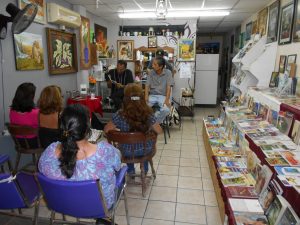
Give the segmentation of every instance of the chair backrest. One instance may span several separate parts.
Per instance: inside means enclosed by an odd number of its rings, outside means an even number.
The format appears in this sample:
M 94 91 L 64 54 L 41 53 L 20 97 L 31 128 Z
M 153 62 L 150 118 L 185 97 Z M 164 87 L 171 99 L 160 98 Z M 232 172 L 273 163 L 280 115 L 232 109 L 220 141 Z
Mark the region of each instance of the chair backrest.
M 38 186 L 33 174 L 29 174 L 21 172 L 16 175 L 16 178 L 14 178 L 9 174 L 0 174 L 0 209 L 7 209 L 26 208 L 31 206 L 34 202 L 40 198 L 40 194 Z
M 48 147 L 51 143 L 62 140 L 61 139 L 61 134 L 60 129 L 56 129 L 41 127 L 39 127 L 39 129 L 38 134 L 41 145 L 44 149 Z
M 41 187 L 48 206 L 52 210 L 56 212 L 75 217 L 80 218 L 103 218 L 108 216 L 108 212 L 103 194 L 99 180 L 81 181 L 73 181 L 57 180 L 51 179 L 39 173 L 37 177 Z

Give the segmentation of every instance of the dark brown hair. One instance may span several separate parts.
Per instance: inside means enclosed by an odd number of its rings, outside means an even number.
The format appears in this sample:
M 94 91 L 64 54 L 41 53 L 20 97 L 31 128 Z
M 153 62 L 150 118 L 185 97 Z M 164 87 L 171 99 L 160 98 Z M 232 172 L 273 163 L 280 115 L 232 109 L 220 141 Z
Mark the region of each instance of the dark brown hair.
M 141 86 L 137 84 L 131 83 L 133 84 L 127 84 L 124 90 L 124 94 L 123 105 L 122 109 L 119 113 L 124 117 L 130 128 L 130 131 L 140 131 L 146 133 L 149 129 L 151 125 L 150 124 L 150 117 L 153 113 L 153 112 L 152 108 L 148 106 L 145 100 L 143 90 Z
M 38 106 L 42 114 L 49 114 L 62 111 L 63 105 L 61 93 L 61 89 L 58 86 L 52 85 L 44 88 L 41 93 L 40 97 L 38 101 Z

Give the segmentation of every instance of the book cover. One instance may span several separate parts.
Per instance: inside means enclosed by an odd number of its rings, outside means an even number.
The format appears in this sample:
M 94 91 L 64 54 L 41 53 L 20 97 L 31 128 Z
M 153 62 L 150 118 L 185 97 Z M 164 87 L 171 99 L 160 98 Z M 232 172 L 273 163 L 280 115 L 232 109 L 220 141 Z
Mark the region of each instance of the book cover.
M 280 155 L 279 151 L 270 150 L 266 151 L 264 150 L 263 152 L 266 157 L 269 158 L 281 158 L 281 153 Z
M 295 120 L 294 123 L 291 135 L 291 139 L 292 139 L 294 143 L 298 145 L 299 143 L 300 136 L 299 132 L 300 126 L 300 122 L 299 120 Z
M 244 212 L 260 214 L 264 214 L 264 212 L 258 200 L 256 199 L 243 199 L 229 198 L 229 203 L 231 207 L 232 211 L 237 212 Z
M 293 119 L 293 114 L 288 112 L 284 112 L 280 111 L 279 113 L 278 120 L 277 129 L 278 127 L 279 131 L 286 135 L 288 135 L 291 128 L 292 123 Z
M 284 158 L 280 157 L 276 158 L 266 158 L 266 161 L 272 166 L 281 166 L 279 165 L 284 166 L 288 166 L 289 164 Z
M 276 222 L 278 218 L 283 206 L 279 198 L 278 197 L 277 195 L 275 198 L 268 209 L 266 213 L 266 215 L 268 219 L 270 225 L 275 225 Z
M 276 171 L 278 175 L 287 175 L 296 176 L 300 176 L 300 168 L 298 167 L 287 167 L 279 166 L 275 166 L 274 168 Z
M 299 217 L 297 215 L 291 207 L 287 207 L 280 218 L 278 219 L 278 223 L 276 224 L 281 225 L 299 225 L 300 223 Z
M 260 225 L 267 225 L 269 224 L 267 219 L 266 216 L 265 216 L 261 214 L 253 214 L 242 212 L 234 212 L 234 216 L 236 224 L 237 225 L 259 224 Z
M 282 183 L 286 186 L 300 186 L 300 176 L 296 176 L 284 175 L 278 175 L 278 177 Z
M 267 188 L 263 191 L 260 194 L 258 199 L 264 211 L 266 211 L 269 207 L 270 205 L 273 201 L 276 195 L 274 191 L 272 189 L 270 183 Z
M 266 189 L 270 181 L 273 174 L 269 167 L 265 165 L 264 164 L 261 168 L 261 169 L 258 174 L 258 176 L 256 180 L 255 187 L 256 193 L 260 194 L 260 193 Z
M 232 198 L 250 198 L 257 199 L 258 197 L 258 196 L 255 191 L 254 187 L 238 186 L 228 186 L 227 189 L 229 192 Z
M 286 159 L 291 166 L 300 166 L 300 151 L 282 151 L 280 152 L 283 158 Z

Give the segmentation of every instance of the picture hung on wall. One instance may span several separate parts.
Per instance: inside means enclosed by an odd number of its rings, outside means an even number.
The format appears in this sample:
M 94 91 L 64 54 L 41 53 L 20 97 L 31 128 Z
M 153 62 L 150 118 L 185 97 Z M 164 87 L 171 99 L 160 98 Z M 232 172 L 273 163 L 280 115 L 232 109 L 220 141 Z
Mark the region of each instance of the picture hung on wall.
M 214 42 L 210 43 L 197 43 L 196 50 L 196 54 L 219 54 L 220 50 L 220 43 L 218 42 Z
M 278 0 L 269 6 L 269 17 L 268 28 L 267 39 L 267 43 L 269 43 L 277 41 L 278 29 L 279 13 L 280 5 L 280 1 Z
M 277 72 L 272 72 L 272 73 L 269 85 L 270 88 L 277 87 L 278 85 L 279 73 Z
M 29 70 L 43 70 L 44 68 L 44 61 L 43 50 L 42 35 L 29 33 L 28 32 L 24 32 L 19 34 L 14 34 L 14 48 L 15 56 L 16 70 L 22 70 L 20 71 Z
M 195 40 L 193 39 L 179 39 L 178 42 L 178 60 L 181 61 L 194 61 L 195 59 L 195 52 L 196 54 L 195 47 Z
M 245 41 L 247 41 L 251 39 L 252 29 L 252 22 L 248 22 L 250 23 L 246 24 L 245 37 Z
M 266 35 L 267 24 L 268 14 L 268 9 L 267 7 L 265 8 L 258 13 L 258 20 L 257 18 L 258 24 L 258 31 L 261 35 L 262 36 Z
M 292 35 L 292 27 L 294 11 L 294 2 L 292 1 L 291 3 L 284 6 L 281 11 L 281 20 L 279 32 L 279 44 L 281 45 L 291 43 Z
M 282 55 L 280 56 L 279 65 L 279 73 L 284 73 L 286 64 L 286 58 L 288 58 L 284 55 Z
M 233 53 L 234 45 L 234 35 L 231 35 L 230 46 L 230 53 Z
M 244 40 L 245 32 L 240 33 L 240 34 L 239 38 L 240 36 L 239 41 L 239 49 L 242 49 L 244 46 Z
M 99 53 L 99 57 L 103 58 L 107 58 L 108 57 L 107 55 L 109 47 L 108 48 L 107 41 L 107 28 L 99 25 L 97 24 L 96 23 L 94 27 L 95 31 L 95 37 L 97 46 L 97 50 Z
M 76 34 L 66 32 L 59 30 L 48 28 L 46 28 L 47 36 L 48 58 L 48 65 L 50 74 L 61 74 L 74 73 L 78 71 L 77 58 L 76 38 Z
M 132 40 L 118 40 L 117 43 L 118 55 L 117 53 L 118 60 L 133 61 L 134 57 L 133 51 L 134 47 L 134 41 Z
M 256 20 L 252 22 L 252 34 L 257 34 L 258 33 L 258 29 L 257 20 Z
M 297 55 L 298 54 L 290 54 L 292 55 L 288 55 L 287 60 L 287 64 L 296 63 Z
M 89 39 L 90 41 L 90 34 L 89 29 L 90 25 L 90 21 L 88 18 L 81 16 L 80 36 L 80 68 L 83 69 L 89 69 L 91 66 L 91 53 L 90 44 Z
M 156 48 L 157 46 L 157 37 L 155 36 L 151 36 L 149 37 L 148 38 L 148 48 Z
M 298 0 L 295 7 L 295 16 L 294 25 L 293 40 L 295 42 L 300 42 L 300 0 Z
M 45 24 L 46 22 L 46 1 L 44 0 L 18 0 L 19 8 L 22 9 L 28 4 L 33 3 L 37 4 L 38 8 L 38 11 L 34 20 L 34 21 L 38 23 Z

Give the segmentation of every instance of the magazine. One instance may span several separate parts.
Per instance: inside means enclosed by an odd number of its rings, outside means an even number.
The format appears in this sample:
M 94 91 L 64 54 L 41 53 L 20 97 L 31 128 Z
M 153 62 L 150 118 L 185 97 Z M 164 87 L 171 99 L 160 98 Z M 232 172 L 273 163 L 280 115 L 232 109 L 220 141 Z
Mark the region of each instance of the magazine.
M 291 135 L 291 139 L 292 139 L 294 143 L 298 145 L 299 143 L 300 136 L 299 132 L 300 126 L 300 122 L 299 120 L 295 120 L 294 123 Z
M 289 164 L 284 158 L 280 157 L 276 158 L 266 158 L 266 161 L 270 164 L 268 165 L 275 166 L 281 166 L 279 165 L 284 166 L 288 166 Z
M 278 177 L 282 183 L 286 186 L 300 186 L 300 176 L 296 176 L 284 175 L 278 175 Z
M 270 205 L 273 201 L 276 195 L 272 189 L 270 183 L 267 188 L 263 191 L 260 194 L 258 199 L 264 211 L 266 211 L 269 207 Z
M 280 111 L 279 114 L 278 118 L 278 122 L 277 127 L 280 131 L 281 132 L 286 135 L 288 135 L 291 128 L 292 123 L 293 119 L 293 115 L 292 113 Z
M 279 166 L 275 166 L 274 168 L 276 171 L 278 175 L 287 175 L 296 176 L 300 176 L 300 168 L 298 167 L 287 167 Z
M 255 224 L 259 221 L 259 224 L 262 225 L 267 225 L 269 224 L 267 218 L 262 214 L 257 214 L 241 212 L 234 212 L 234 217 L 236 224 L 237 225 Z
M 288 151 L 281 151 L 280 153 L 284 159 L 286 159 L 287 162 L 292 166 L 300 166 L 300 151 L 292 151 L 294 152 Z
M 231 207 L 232 211 L 237 212 L 244 212 L 260 214 L 264 215 L 264 212 L 258 200 L 256 199 L 239 199 L 229 198 L 229 203 Z
M 261 168 L 261 169 L 258 174 L 258 178 L 257 176 L 255 187 L 256 193 L 260 194 L 262 192 L 266 189 L 270 181 L 273 174 L 269 167 L 265 165 L 264 164 Z
M 258 196 L 255 191 L 254 187 L 238 186 L 228 186 L 227 189 L 229 192 L 232 198 L 250 198 L 257 199 L 258 197 Z
M 279 151 L 272 150 L 268 151 L 270 150 L 266 151 L 263 151 L 263 152 L 267 158 L 281 158 L 281 153 L 280 155 Z
M 279 219 L 277 225 L 299 225 L 300 223 L 299 217 L 297 215 L 291 207 L 287 207 L 280 218 Z
M 279 198 L 279 197 L 283 198 L 281 196 L 277 195 L 271 204 L 266 213 L 266 215 L 268 219 L 270 225 L 275 225 L 276 222 L 280 214 L 283 207 L 283 206 Z

